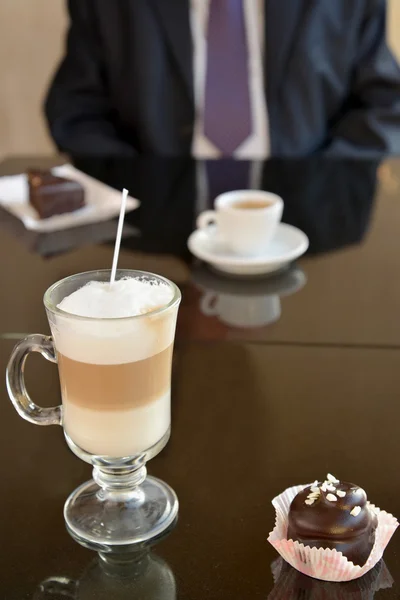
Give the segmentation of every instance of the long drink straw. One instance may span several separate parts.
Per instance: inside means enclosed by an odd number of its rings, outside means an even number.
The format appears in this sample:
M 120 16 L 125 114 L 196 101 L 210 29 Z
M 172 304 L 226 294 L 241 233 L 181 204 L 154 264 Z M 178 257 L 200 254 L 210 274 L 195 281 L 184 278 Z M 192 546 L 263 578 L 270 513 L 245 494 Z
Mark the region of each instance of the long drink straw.
M 122 192 L 121 206 L 120 211 L 117 231 L 115 245 L 113 260 L 112 269 L 110 279 L 110 286 L 112 286 L 115 280 L 116 272 L 118 261 L 119 256 L 122 233 L 125 215 L 126 205 L 128 194 L 128 190 L 124 188 Z

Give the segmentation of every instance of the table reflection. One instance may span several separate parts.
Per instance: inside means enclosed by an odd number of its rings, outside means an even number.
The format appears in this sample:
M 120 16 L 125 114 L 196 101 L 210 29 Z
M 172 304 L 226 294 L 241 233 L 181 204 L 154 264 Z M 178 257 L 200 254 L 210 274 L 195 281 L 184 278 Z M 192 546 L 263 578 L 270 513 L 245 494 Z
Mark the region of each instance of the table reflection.
M 196 216 L 202 211 L 211 207 L 216 194 L 235 189 L 239 185 L 245 189 L 254 188 L 273 192 L 283 197 L 285 204 L 283 221 L 301 229 L 309 236 L 311 253 L 328 251 L 361 241 L 368 229 L 374 200 L 379 163 L 375 161 L 335 160 L 318 157 L 294 160 L 272 159 L 265 162 L 251 163 L 223 160 L 208 163 L 196 162 L 191 159 L 169 159 L 154 157 L 140 157 L 136 159 L 73 158 L 74 166 L 116 189 L 128 188 L 131 195 L 142 201 L 142 207 L 126 216 L 125 248 L 155 253 L 168 253 L 190 258 L 186 243 L 190 233 L 194 230 Z M 67 252 L 84 245 L 112 242 L 117 226 L 113 221 L 56 232 L 39 234 L 25 230 L 21 222 L 1 209 L 0 214 L 0 225 L 17 237 L 33 252 L 46 256 Z M 245 179 L 239 183 L 239 175 L 247 172 Z
M 25 229 L 24 224 L 15 217 L 4 210 L 0 208 L 0 223 L 1 227 L 19 239 L 24 246 L 32 253 L 48 258 L 69 252 L 86 245 L 93 244 L 114 243 L 117 231 L 117 224 L 116 220 L 100 222 L 52 232 L 40 233 Z M 138 236 L 138 231 L 134 228 L 126 224 L 123 230 L 123 238 Z
M 215 317 L 222 323 L 230 327 L 250 329 L 265 327 L 279 320 L 281 313 L 281 298 L 294 294 L 303 288 L 306 283 L 306 276 L 301 268 L 294 266 L 288 270 L 270 277 L 257 279 L 235 279 L 222 276 L 203 266 L 198 266 L 193 269 L 192 278 L 195 287 L 200 293 L 198 300 L 197 311 L 201 313 L 197 318 L 210 317 Z
M 150 552 L 117 558 L 109 556 L 105 559 L 97 558 L 90 562 L 78 582 L 64 577 L 49 577 L 42 582 L 33 596 L 33 600 L 92 600 L 131 600 L 135 598 L 142 600 L 176 600 L 176 584 L 173 572 L 166 561 Z
M 376 593 L 380 590 L 391 588 L 394 582 L 392 577 L 384 562 L 380 561 L 373 569 L 360 578 L 350 582 L 336 583 L 319 581 L 302 574 L 285 562 L 281 557 L 272 563 L 271 568 L 275 584 L 273 589 L 268 596 L 268 600 L 374 600 Z
M 283 197 L 285 204 L 283 221 L 301 229 L 310 237 L 310 253 L 325 252 L 360 242 L 367 231 L 370 223 L 376 188 L 379 163 L 375 161 L 335 160 L 318 157 L 308 159 L 292 160 L 274 159 L 258 164 L 258 178 L 250 177 L 245 188 L 253 187 L 273 192 Z M 167 252 L 189 257 L 186 244 L 188 236 L 194 229 L 197 214 L 212 205 L 216 194 L 235 189 L 238 180 L 233 176 L 240 163 L 227 160 L 213 161 L 213 178 L 218 179 L 218 187 L 204 185 L 204 164 L 187 159 L 142 158 L 134 161 L 75 159 L 76 166 L 114 187 L 127 187 L 132 195 L 140 199 L 142 204 L 139 210 L 127 215 L 127 222 L 140 230 L 142 236 L 126 240 L 125 246 L 148 252 Z

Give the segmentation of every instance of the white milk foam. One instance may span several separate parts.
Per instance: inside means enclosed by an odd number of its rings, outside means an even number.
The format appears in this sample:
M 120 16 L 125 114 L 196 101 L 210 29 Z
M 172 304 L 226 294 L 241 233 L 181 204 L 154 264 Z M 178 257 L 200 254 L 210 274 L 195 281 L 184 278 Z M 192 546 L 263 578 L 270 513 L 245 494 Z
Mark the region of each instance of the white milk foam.
M 167 305 L 172 299 L 174 293 L 169 286 L 135 278 L 125 278 L 115 282 L 112 286 L 107 282 L 92 281 L 63 299 L 58 308 L 75 315 L 94 318 L 118 318 L 135 316 L 146 313 L 158 307 Z
M 151 315 L 151 311 L 168 304 L 173 298 L 173 289 L 166 284 L 159 284 L 136 278 L 126 278 L 115 282 L 111 287 L 108 282 L 90 282 L 62 300 L 57 307 L 72 315 L 91 318 L 86 321 L 58 314 L 52 324 L 52 332 L 57 350 L 64 355 L 74 360 L 94 364 L 120 364 L 146 359 L 166 349 L 174 340 L 176 308 L 165 313 Z M 120 318 L 142 315 L 149 313 L 148 317 L 126 320 Z

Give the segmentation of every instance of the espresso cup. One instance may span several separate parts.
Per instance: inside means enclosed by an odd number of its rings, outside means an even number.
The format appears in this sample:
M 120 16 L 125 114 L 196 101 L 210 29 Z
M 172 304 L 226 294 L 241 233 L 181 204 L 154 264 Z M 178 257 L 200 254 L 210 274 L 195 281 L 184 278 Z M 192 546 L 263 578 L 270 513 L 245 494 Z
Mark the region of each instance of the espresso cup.
M 281 197 L 269 192 L 248 190 L 241 190 L 224 193 L 217 197 L 215 201 L 215 210 L 206 211 L 200 214 L 197 220 L 197 228 L 203 230 L 208 230 L 232 252 L 240 256 L 251 257 L 262 255 L 267 249 L 282 217 L 284 203 Z

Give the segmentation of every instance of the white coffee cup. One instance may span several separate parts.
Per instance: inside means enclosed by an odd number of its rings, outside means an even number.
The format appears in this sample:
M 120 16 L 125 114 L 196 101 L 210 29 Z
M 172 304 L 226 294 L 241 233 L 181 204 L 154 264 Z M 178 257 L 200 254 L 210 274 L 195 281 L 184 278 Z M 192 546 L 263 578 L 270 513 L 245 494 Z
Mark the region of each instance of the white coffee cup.
M 213 223 L 217 224 L 213 234 L 234 253 L 241 256 L 258 256 L 263 254 L 267 249 L 282 217 L 284 204 L 282 198 L 269 192 L 250 190 L 240 190 L 224 193 L 217 197 L 215 201 L 215 210 L 206 211 L 200 214 L 197 220 L 197 228 L 202 229 L 208 229 Z

